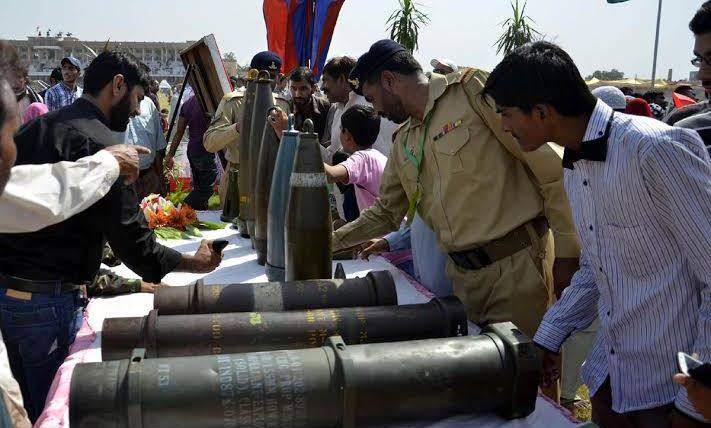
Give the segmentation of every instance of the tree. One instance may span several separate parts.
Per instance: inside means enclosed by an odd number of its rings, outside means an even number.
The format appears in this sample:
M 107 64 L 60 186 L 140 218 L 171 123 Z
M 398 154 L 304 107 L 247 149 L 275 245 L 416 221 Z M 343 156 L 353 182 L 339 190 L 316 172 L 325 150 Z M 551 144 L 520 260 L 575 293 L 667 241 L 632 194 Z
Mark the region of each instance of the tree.
M 592 78 L 596 78 L 602 81 L 608 81 L 621 80 L 625 78 L 624 73 L 618 70 L 613 68 L 612 70 L 608 71 L 601 70 L 597 70 L 590 76 L 586 77 L 586 80 L 591 80 Z
M 228 62 L 236 62 L 236 57 L 234 53 L 232 52 L 227 52 L 225 56 L 224 55 L 224 60 Z
M 418 39 L 420 26 L 428 24 L 431 19 L 417 8 L 421 6 L 412 0 L 398 0 L 401 7 L 393 12 L 386 23 L 390 32 L 390 39 L 394 40 L 402 45 L 411 53 L 418 49 Z
M 507 55 L 515 49 L 535 40 L 541 34 L 531 24 L 535 22 L 531 18 L 525 15 L 526 1 L 521 8 L 519 5 L 519 0 L 514 0 L 511 4 L 513 12 L 513 17 L 507 19 L 501 25 L 504 31 L 496 43 L 497 50 L 497 54 L 502 52 Z

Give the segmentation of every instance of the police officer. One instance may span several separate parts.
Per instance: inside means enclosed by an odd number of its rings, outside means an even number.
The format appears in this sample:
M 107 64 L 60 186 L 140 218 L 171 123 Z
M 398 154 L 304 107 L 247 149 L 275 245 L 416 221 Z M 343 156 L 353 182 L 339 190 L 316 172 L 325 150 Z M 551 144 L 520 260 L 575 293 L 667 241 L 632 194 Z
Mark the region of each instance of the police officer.
M 244 99 L 244 89 L 238 89 L 224 96 L 219 104 L 211 123 L 202 139 L 206 150 L 212 153 L 225 149 L 226 158 L 230 165 L 226 168 L 228 172 L 231 168 L 239 169 L 239 149 L 240 127 L 239 121 Z M 268 51 L 263 51 L 253 56 L 249 68 L 269 71 L 272 80 L 276 81 L 282 66 L 281 58 L 275 53 Z M 279 94 L 274 94 L 275 105 L 281 107 L 285 112 L 290 110 L 289 102 Z M 219 190 L 220 196 L 224 201 L 226 186 L 226 178 L 229 174 L 224 174 Z
M 552 299 L 553 286 L 565 287 L 578 266 L 579 246 L 573 226 L 570 208 L 563 186 L 560 154 L 549 145 L 531 153 L 523 153 L 513 138 L 501 131 L 500 116 L 478 95 L 488 74 L 480 70 L 464 69 L 446 76 L 434 73 L 429 81 L 417 61 L 400 45 L 387 39 L 374 44 L 358 61 L 349 79 L 381 115 L 401 125 L 395 136 L 391 156 L 383 174 L 379 200 L 356 220 L 333 233 L 334 252 L 352 247 L 397 229 L 404 217 L 412 219 L 416 211 L 437 236 L 439 245 L 450 254 L 446 271 L 453 284 L 455 294 L 466 304 L 469 318 L 480 325 L 502 321 L 513 321 L 523 332 L 532 337 Z

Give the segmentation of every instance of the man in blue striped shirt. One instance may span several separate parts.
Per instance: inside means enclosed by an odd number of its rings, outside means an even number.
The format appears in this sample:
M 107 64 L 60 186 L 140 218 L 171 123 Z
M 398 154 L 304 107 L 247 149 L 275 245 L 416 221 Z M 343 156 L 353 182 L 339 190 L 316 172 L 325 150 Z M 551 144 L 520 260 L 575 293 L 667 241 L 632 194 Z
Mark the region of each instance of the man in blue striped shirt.
M 544 351 L 544 384 L 556 380 L 559 347 L 571 333 L 587 327 L 598 316 L 600 321 L 599 333 L 581 372 L 592 396 L 593 421 L 603 427 L 661 427 L 702 426 L 703 417 L 689 404 L 685 391 L 673 382 L 677 351 L 696 352 L 703 361 L 711 361 L 711 265 L 707 260 L 711 245 L 711 160 L 696 132 L 670 126 L 656 120 L 617 113 L 591 95 L 572 59 L 559 46 L 539 41 L 516 50 L 501 62 L 489 77 L 482 95 L 492 97 L 501 113 L 503 129 L 515 136 L 526 152 L 552 141 L 564 147 L 564 181 L 582 248 L 580 268 L 558 302 L 547 313 L 533 339 Z

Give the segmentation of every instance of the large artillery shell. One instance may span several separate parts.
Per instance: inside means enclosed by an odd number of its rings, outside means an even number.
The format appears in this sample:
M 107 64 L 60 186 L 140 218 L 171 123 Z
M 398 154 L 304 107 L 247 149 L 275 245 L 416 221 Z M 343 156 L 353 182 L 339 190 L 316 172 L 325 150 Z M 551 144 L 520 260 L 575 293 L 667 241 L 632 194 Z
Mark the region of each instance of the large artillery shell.
M 397 295 L 394 281 L 390 271 L 374 271 L 367 274 L 364 278 L 311 280 L 303 281 L 233 284 L 214 284 L 206 285 L 200 280 L 191 285 L 179 287 L 167 287 L 157 289 L 154 298 L 154 307 L 160 315 L 195 314 L 241 312 L 276 312 L 308 309 L 397 305 Z
M 297 149 L 290 181 L 290 192 L 285 225 L 285 277 L 286 281 L 324 278 L 330 278 L 332 274 L 332 244 L 331 240 L 332 224 L 327 185 L 317 134 L 312 132 L 299 133 Z M 308 118 L 305 122 L 305 129 L 313 129 L 312 123 Z
M 290 179 L 293 168 L 299 132 L 294 129 L 294 115 L 289 116 L 289 129 L 283 132 L 278 151 L 272 179 L 268 209 L 267 230 L 267 254 L 266 275 L 269 281 L 285 281 L 285 266 L 284 251 L 285 247 L 284 234 L 286 213 L 290 190 Z
M 241 173 L 238 180 L 241 191 L 239 202 L 240 206 L 239 211 L 239 230 L 242 237 L 249 237 L 246 221 L 250 203 L 250 192 L 251 187 L 249 171 L 249 153 L 252 115 L 256 90 L 256 84 L 257 70 L 251 69 L 248 74 L 246 88 L 240 117 L 239 158 Z
M 454 336 L 467 334 L 467 320 L 464 307 L 457 297 L 446 297 L 423 304 L 392 306 L 322 309 L 302 311 L 180 315 L 158 315 L 154 309 L 147 317 L 105 319 L 102 328 L 102 357 L 104 361 L 128 358 L 134 348 L 144 348 L 148 358 L 203 355 L 314 347 L 322 346 L 328 336 L 339 334 L 347 344 L 372 343 Z
M 267 257 L 268 235 L 268 209 L 271 185 L 277 153 L 279 148 L 279 142 L 276 133 L 269 122 L 267 120 L 263 132 L 263 136 L 260 149 L 255 189 L 255 219 L 254 238 L 255 248 L 258 256 L 257 261 L 259 265 L 265 265 Z
M 413 425 L 461 414 L 492 412 L 506 418 L 526 417 L 535 409 L 540 371 L 540 362 L 534 344 L 511 323 L 491 324 L 478 336 L 348 346 L 338 337 L 331 337 L 322 348 L 180 358 L 143 359 L 139 350 L 130 359 L 99 363 L 78 364 L 74 369 L 70 390 L 69 415 L 71 428 L 131 428 L 140 427 L 163 428 L 221 428 L 282 427 L 305 428 L 370 427 L 411 421 Z
M 255 207 L 255 190 L 258 164 L 263 132 L 267 119 L 267 115 L 269 110 L 274 107 L 274 97 L 272 93 L 272 81 L 267 71 L 263 70 L 259 73 L 256 85 L 256 90 L 252 115 L 250 136 L 249 159 L 249 164 L 248 169 L 250 185 L 249 194 L 250 201 L 246 218 L 247 227 L 254 247 Z

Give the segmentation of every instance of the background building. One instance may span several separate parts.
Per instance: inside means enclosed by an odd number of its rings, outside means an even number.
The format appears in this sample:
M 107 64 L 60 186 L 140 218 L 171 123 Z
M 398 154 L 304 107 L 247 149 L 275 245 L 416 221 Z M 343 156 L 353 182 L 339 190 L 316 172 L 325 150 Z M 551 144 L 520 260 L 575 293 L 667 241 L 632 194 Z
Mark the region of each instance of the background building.
M 61 59 L 67 56 L 73 56 L 79 59 L 85 68 L 96 55 L 101 52 L 106 45 L 107 41 L 83 41 L 69 34 L 58 33 L 54 36 L 42 35 L 28 37 L 27 40 L 7 40 L 17 51 L 22 61 L 28 65 L 30 78 L 34 80 L 47 80 L 52 69 L 60 65 Z M 181 83 L 184 76 L 185 70 L 179 56 L 179 52 L 194 42 L 151 42 L 109 41 L 109 47 L 131 53 L 150 68 L 152 77 L 160 81 L 165 79 L 170 84 Z

